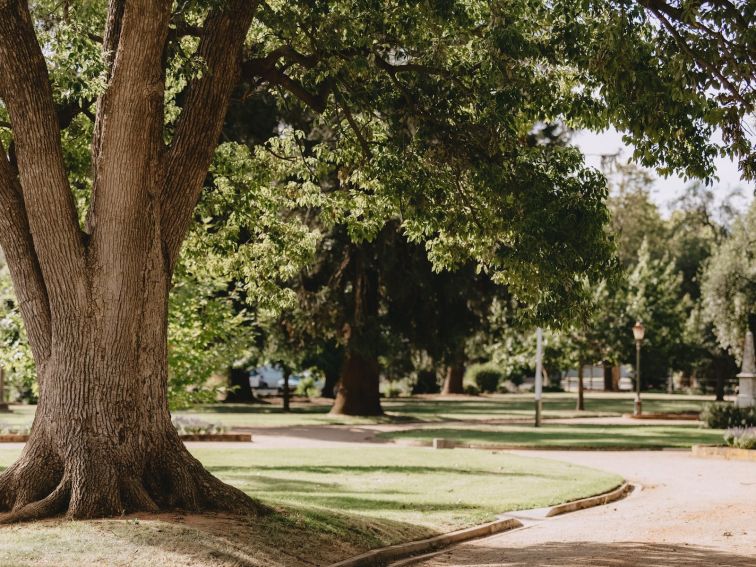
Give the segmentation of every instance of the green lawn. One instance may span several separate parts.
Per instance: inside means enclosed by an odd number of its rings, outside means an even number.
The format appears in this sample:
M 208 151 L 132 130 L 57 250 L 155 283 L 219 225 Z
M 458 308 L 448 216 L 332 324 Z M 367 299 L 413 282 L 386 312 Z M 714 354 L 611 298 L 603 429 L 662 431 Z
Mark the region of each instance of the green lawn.
M 215 474 L 276 507 L 277 513 L 269 517 L 241 522 L 221 517 L 163 516 L 80 522 L 54 521 L 0 528 L 0 566 L 58 566 L 101 565 L 213 567 L 231 565 L 254 565 L 274 567 L 327 564 L 371 548 L 416 539 L 494 519 L 499 512 L 554 504 L 609 490 L 622 482 L 616 475 L 554 461 L 476 450 L 440 451 L 419 448 L 375 447 L 325 450 L 199 449 L 192 451 Z M 0 447 L 0 466 L 8 466 L 17 456 L 19 451 Z
M 338 424 L 357 425 L 377 423 L 408 422 L 439 422 L 451 420 L 477 421 L 531 419 L 533 415 L 533 394 L 495 394 L 486 396 L 444 398 L 439 396 L 385 399 L 381 402 L 388 415 L 380 418 L 358 418 L 329 416 L 330 401 L 321 399 L 310 402 L 296 402 L 290 413 L 283 413 L 277 400 L 269 404 L 212 404 L 198 407 L 188 411 L 175 411 L 174 414 L 195 417 L 232 427 L 283 427 L 293 425 L 317 425 Z M 633 395 L 624 393 L 590 393 L 586 394 L 586 412 L 575 412 L 575 395 L 555 393 L 544 394 L 544 418 L 560 418 L 602 416 L 615 416 L 632 412 Z M 648 413 L 667 412 L 699 412 L 705 404 L 713 401 L 712 397 L 659 394 L 645 394 L 643 398 L 643 410 Z M 0 426 L 7 425 L 31 424 L 35 406 L 23 406 L 15 405 L 11 414 L 0 414 Z
M 697 425 L 673 425 L 669 426 L 639 425 L 592 425 L 587 424 L 559 425 L 548 424 L 539 428 L 510 425 L 444 428 L 422 428 L 384 433 L 378 434 L 379 438 L 398 440 L 415 440 L 430 441 L 435 438 L 451 439 L 458 442 L 486 445 L 504 445 L 530 447 L 579 447 L 622 448 L 626 447 L 643 448 L 671 447 L 684 448 L 697 444 L 722 444 L 723 430 L 700 429 Z

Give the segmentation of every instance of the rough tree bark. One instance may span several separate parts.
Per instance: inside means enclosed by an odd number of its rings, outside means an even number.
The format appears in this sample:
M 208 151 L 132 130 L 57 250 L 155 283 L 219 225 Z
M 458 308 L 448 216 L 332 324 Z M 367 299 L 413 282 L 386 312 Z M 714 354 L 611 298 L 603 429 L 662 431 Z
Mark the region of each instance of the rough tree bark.
M 238 490 L 215 479 L 185 448 L 172 425 L 167 403 L 167 308 L 172 272 L 216 145 L 231 90 L 238 77 L 242 45 L 257 2 L 230 0 L 209 14 L 197 53 L 206 61 L 207 73 L 193 81 L 170 147 L 163 143 L 164 55 L 168 33 L 171 3 L 158 0 L 110 0 L 104 46 L 109 69 L 107 88 L 98 103 L 93 147 L 93 194 L 85 232 L 80 227 L 63 160 L 58 125 L 46 65 L 24 0 L 0 0 L 0 96 L 8 109 L 17 157 L 13 165 L 0 150 L 0 246 L 4 250 L 37 366 L 40 396 L 30 438 L 17 462 L 0 475 L 0 521 L 11 522 L 65 513 L 76 519 L 173 508 L 261 512 L 266 509 Z
M 448 367 L 442 391 L 442 394 L 446 395 L 455 394 L 464 394 L 464 388 L 463 382 L 465 369 L 463 364 L 457 363 L 458 364 L 453 364 Z

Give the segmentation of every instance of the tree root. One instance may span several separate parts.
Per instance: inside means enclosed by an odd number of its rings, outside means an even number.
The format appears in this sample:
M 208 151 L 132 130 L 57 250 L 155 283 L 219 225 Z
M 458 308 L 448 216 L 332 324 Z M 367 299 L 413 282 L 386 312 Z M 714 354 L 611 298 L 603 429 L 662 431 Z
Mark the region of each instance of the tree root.
M 42 499 L 22 506 L 13 510 L 5 516 L 0 517 L 0 524 L 7 524 L 40 519 L 56 515 L 63 511 L 69 499 L 70 493 L 70 482 L 64 478 L 56 488 L 49 495 Z
M 214 511 L 257 516 L 271 513 L 272 509 L 250 497 L 242 491 L 219 480 L 209 472 L 190 454 L 176 437 L 177 444 L 168 443 L 155 456 L 141 473 L 134 474 L 134 467 L 120 466 L 113 462 L 92 459 L 75 465 L 40 459 L 41 452 L 29 446 L 19 461 L 0 475 L 0 510 L 6 510 L 5 514 L 0 513 L 0 523 L 5 524 L 42 519 L 63 514 L 72 519 L 83 519 L 121 515 L 125 513 L 171 511 L 193 512 Z

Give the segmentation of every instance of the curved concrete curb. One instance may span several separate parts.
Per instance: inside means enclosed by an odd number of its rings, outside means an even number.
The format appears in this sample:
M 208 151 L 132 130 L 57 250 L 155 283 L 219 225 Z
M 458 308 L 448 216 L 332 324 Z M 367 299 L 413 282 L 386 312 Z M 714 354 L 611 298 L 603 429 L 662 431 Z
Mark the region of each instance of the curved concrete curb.
M 380 548 L 365 553 L 333 564 L 328 567 L 363 567 L 384 565 L 391 560 L 403 558 L 407 556 L 435 550 L 457 543 L 492 535 L 524 526 L 521 522 L 515 519 L 508 518 L 498 520 L 485 524 L 448 533 L 422 540 Z
M 360 555 L 332 564 L 327 567 L 367 567 L 384 565 L 393 560 L 406 559 L 393 564 L 396 567 L 412 564 L 434 554 L 441 549 L 451 545 L 485 537 L 525 526 L 520 520 L 514 517 L 505 517 L 489 523 L 444 534 L 423 540 L 390 546 L 370 551 Z M 545 518 L 609 503 L 622 498 L 634 489 L 633 485 L 626 482 L 617 488 L 602 494 L 551 507 L 543 514 Z M 526 514 L 526 510 L 511 513 L 517 515 Z
M 692 450 L 692 455 L 699 457 L 711 457 L 737 460 L 756 461 L 756 450 L 745 449 L 733 447 L 698 445 L 693 445 Z
M 619 487 L 609 492 L 602 494 L 551 507 L 544 517 L 551 517 L 592 507 L 603 505 L 621 499 L 634 489 L 633 485 L 626 482 Z

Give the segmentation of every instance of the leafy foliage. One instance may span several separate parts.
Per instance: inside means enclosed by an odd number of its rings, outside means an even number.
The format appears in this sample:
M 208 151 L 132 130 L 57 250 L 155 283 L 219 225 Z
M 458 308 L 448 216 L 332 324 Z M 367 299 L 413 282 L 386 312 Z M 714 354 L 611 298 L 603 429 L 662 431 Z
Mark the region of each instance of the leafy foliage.
M 505 376 L 501 369 L 496 365 L 491 362 L 486 364 L 478 364 L 472 365 L 467 369 L 465 377 L 466 381 L 476 386 L 479 391 L 484 392 L 493 392 L 497 391 L 499 385 Z
M 715 429 L 726 429 L 736 427 L 751 427 L 756 426 L 756 409 L 752 407 L 744 408 L 740 408 L 728 403 L 714 403 L 706 406 L 701 414 L 701 420 L 705 423 L 707 427 Z
M 703 277 L 702 292 L 706 317 L 713 322 L 720 345 L 732 352 L 739 358 L 742 354 L 745 331 L 749 328 L 756 330 L 756 242 L 753 237 L 756 232 L 756 202 L 753 202 L 746 213 L 735 222 L 731 237 L 722 243 L 708 264 Z

